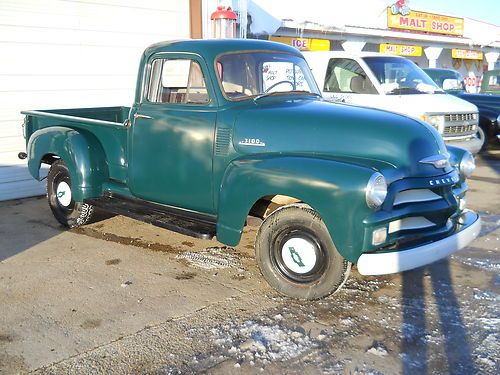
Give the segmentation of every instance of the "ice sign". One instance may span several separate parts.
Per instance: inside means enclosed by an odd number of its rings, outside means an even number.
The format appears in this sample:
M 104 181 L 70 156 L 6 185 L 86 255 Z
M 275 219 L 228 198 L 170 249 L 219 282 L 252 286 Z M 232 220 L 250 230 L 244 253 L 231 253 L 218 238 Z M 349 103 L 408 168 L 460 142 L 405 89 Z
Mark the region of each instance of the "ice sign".
M 306 81 L 303 73 L 299 66 L 296 65 L 291 62 L 269 62 L 263 64 L 262 70 L 263 78 L 263 91 L 266 92 L 289 91 L 300 90 L 311 91 Z

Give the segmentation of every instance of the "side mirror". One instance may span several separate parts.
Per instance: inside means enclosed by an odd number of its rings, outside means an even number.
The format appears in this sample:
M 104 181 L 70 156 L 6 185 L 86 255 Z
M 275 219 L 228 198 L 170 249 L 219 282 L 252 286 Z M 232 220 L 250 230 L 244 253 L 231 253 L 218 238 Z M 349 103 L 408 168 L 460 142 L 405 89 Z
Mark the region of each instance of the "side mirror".
M 460 80 L 455 79 L 445 79 L 442 86 L 443 90 L 447 91 L 448 90 L 457 90 L 462 89 Z

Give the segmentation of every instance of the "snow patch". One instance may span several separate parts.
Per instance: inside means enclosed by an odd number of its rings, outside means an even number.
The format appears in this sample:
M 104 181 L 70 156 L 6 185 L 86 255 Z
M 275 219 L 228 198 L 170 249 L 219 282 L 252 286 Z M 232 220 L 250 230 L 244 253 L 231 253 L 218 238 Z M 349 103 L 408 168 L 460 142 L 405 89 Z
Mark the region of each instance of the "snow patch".
M 251 361 L 259 360 L 260 362 L 275 361 L 284 361 L 292 359 L 300 355 L 310 349 L 317 346 L 316 342 L 300 330 L 294 330 L 278 325 L 269 325 L 262 322 L 252 321 L 247 321 L 240 326 L 234 325 L 228 327 L 226 326 L 211 331 L 214 336 L 212 339 L 214 343 L 225 348 L 228 348 L 227 353 L 239 357 L 243 357 Z

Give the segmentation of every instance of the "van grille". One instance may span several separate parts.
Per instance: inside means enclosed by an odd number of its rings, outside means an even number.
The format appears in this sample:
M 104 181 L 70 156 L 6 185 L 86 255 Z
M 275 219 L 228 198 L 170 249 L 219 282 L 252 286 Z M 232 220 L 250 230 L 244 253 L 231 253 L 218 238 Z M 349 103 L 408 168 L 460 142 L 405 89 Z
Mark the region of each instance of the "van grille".
M 472 136 L 477 132 L 478 118 L 477 113 L 459 113 L 457 114 L 449 114 L 445 115 L 445 123 L 443 135 L 445 137 L 468 137 Z

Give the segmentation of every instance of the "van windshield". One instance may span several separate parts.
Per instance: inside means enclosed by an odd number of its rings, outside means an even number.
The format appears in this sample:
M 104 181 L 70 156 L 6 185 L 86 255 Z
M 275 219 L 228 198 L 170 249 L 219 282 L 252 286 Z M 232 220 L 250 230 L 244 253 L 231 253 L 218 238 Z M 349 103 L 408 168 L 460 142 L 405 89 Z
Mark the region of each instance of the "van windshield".
M 245 51 L 245 52 L 225 54 L 219 57 L 216 62 L 216 68 L 221 87 L 226 97 L 230 100 L 238 100 L 273 95 L 292 94 L 296 93 L 317 96 L 321 95 L 304 58 L 294 55 L 270 51 L 266 52 Z
M 385 94 L 392 95 L 424 94 L 443 93 L 445 92 L 438 87 L 432 79 L 414 63 L 407 59 L 388 56 L 372 56 L 362 58 L 371 70 L 380 84 Z

